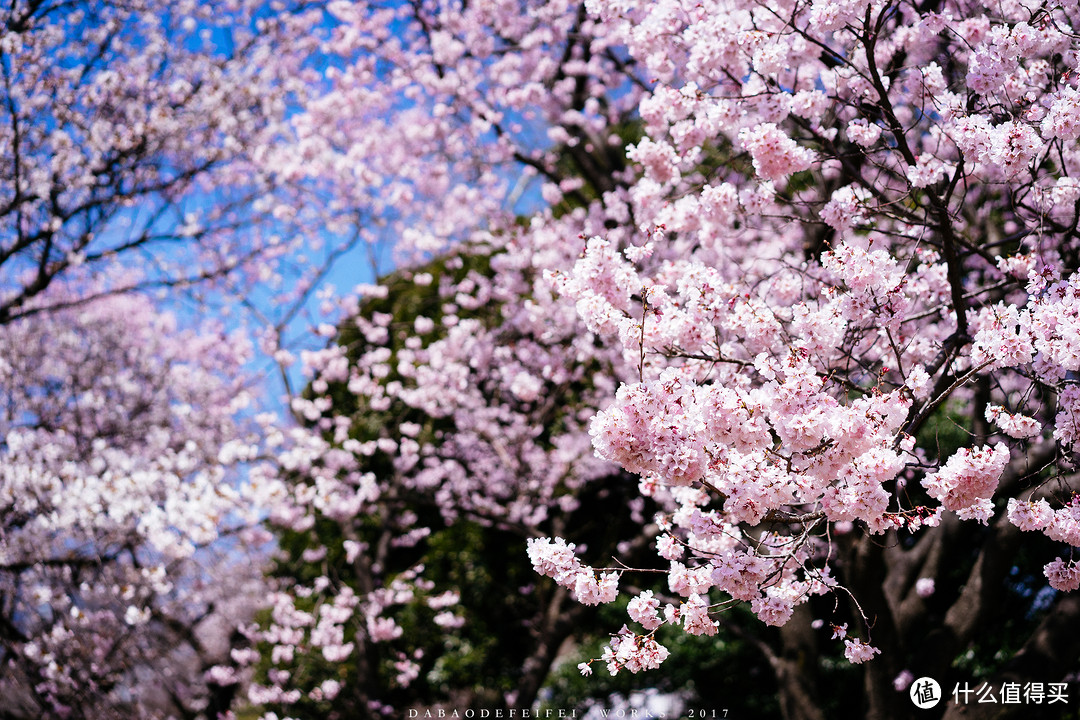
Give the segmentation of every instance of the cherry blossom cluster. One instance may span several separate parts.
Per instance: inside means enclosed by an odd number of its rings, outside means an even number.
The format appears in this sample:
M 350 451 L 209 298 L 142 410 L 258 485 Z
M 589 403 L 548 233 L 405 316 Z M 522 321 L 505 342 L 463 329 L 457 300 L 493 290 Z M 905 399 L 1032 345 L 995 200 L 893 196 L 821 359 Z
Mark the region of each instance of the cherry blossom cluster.
M 558 584 L 571 589 L 576 600 L 582 604 L 589 605 L 613 602 L 618 594 L 618 572 L 598 573 L 592 568 L 581 564 L 574 554 L 574 545 L 569 545 L 561 538 L 556 538 L 553 543 L 544 539 L 531 539 L 528 543 L 528 554 L 535 570 L 543 575 L 553 578 Z
M 625 669 L 633 673 L 656 668 L 669 656 L 669 651 L 651 637 L 636 635 L 623 626 L 622 630 L 612 637 L 610 644 L 605 650 L 602 657 L 610 674 L 615 675 L 621 670 Z

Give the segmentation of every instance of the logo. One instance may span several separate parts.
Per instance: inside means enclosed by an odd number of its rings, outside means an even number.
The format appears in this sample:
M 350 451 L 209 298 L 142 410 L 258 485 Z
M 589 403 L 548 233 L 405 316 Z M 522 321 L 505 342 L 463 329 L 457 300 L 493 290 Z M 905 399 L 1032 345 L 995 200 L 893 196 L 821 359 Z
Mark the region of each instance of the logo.
M 914 681 L 911 686 L 909 692 L 911 700 L 916 707 L 920 709 L 927 709 L 935 706 L 941 701 L 941 689 L 939 683 L 932 678 L 926 677 L 921 677 Z

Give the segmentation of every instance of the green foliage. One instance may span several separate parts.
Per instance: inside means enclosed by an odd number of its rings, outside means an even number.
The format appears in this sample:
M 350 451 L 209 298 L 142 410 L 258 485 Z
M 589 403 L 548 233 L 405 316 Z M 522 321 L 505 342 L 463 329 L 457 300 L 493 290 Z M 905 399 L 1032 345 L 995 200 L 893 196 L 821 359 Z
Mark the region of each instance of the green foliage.
M 916 443 L 918 447 L 924 449 L 932 460 L 944 461 L 960 448 L 970 444 L 972 432 L 972 414 L 957 401 L 948 401 L 938 408 L 925 422 L 916 435 Z

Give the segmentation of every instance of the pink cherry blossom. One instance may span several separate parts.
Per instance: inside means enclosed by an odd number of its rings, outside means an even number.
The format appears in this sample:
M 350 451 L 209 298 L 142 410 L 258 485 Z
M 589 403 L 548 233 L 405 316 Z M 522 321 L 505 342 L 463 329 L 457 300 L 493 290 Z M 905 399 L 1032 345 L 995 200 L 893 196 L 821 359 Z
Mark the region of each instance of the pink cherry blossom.
M 855 664 L 860 664 L 872 659 L 875 655 L 880 654 L 880 650 L 868 644 L 864 643 L 858 638 L 844 639 L 845 649 L 844 654 L 849 661 Z
M 792 173 L 808 169 L 815 159 L 811 152 L 797 144 L 773 123 L 764 123 L 752 128 L 744 129 L 740 134 L 740 139 L 753 158 L 754 166 L 760 176 L 767 180 L 778 180 Z

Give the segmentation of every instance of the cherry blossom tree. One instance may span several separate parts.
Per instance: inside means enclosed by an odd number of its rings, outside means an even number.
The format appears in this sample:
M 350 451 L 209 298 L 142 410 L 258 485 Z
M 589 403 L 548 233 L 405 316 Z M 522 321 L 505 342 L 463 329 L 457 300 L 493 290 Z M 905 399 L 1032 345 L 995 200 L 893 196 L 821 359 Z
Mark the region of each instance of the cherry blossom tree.
M 921 674 L 1002 692 L 1026 682 L 1061 683 L 1075 670 L 1079 621 L 1074 457 L 1076 246 L 1076 10 L 1071 5 L 970 0 L 868 0 L 653 2 L 591 0 L 580 7 L 561 3 L 333 5 L 341 60 L 331 109 L 373 107 L 379 118 L 350 111 L 308 166 L 315 173 L 324 161 L 366 180 L 346 201 L 371 206 L 371 189 L 391 188 L 408 211 L 386 213 L 404 246 L 424 254 L 464 236 L 489 249 L 492 271 L 439 282 L 443 305 L 403 329 L 393 311 L 345 319 L 363 335 L 360 353 L 338 344 L 310 357 L 311 391 L 293 407 L 319 431 L 290 461 L 303 480 L 293 480 L 277 521 L 299 533 L 328 520 L 348 529 L 359 516 L 380 517 L 400 544 L 417 546 L 434 529 L 418 512 L 380 515 L 376 503 L 406 488 L 430 493 L 443 525 L 460 516 L 551 531 L 526 543 L 534 568 L 583 603 L 609 602 L 631 587 L 627 623 L 596 663 L 617 674 L 661 667 L 669 652 L 656 638 L 665 626 L 705 637 L 731 628 L 730 607 L 746 607 L 774 632 L 756 646 L 773 669 L 786 717 L 824 717 L 816 658 L 843 653 L 860 713 L 885 718 L 910 714 L 903 692 Z M 277 605 L 270 633 L 281 669 L 258 703 L 317 701 L 342 685 L 289 687 L 291 657 L 320 647 L 329 662 L 402 637 L 390 607 L 443 592 L 416 569 L 366 589 L 330 572 L 299 583 Z M 637 540 L 601 561 L 547 500 L 613 472 L 601 459 L 638 478 L 639 501 L 622 512 L 656 506 L 639 524 L 666 576 L 666 588 L 645 592 L 632 566 Z M 519 223 L 500 190 L 515 167 L 539 175 L 550 209 Z M 635 106 L 645 132 L 626 147 L 627 166 L 609 149 Z M 379 557 L 377 548 L 340 530 L 341 552 L 355 566 Z M 401 133 L 423 145 L 408 159 L 381 152 L 380 140 Z M 401 650 L 399 686 L 435 669 Z M 364 410 L 402 412 L 402 421 L 360 431 Z M 531 414 L 549 398 L 574 410 L 574 422 Z M 585 378 L 584 393 L 566 398 L 560 377 Z M 950 717 L 991 707 L 945 703 L 937 710 Z M 481 306 L 502 316 L 495 330 L 470 313 Z M 571 473 L 574 482 L 528 480 L 538 472 Z M 397 165 L 407 169 L 404 186 L 385 179 Z M 561 442 L 575 451 L 558 462 L 549 455 Z M 385 87 L 413 101 L 390 106 Z M 413 283 L 435 282 L 432 273 L 416 271 Z
M 175 317 L 156 311 L 146 297 L 111 296 L 0 325 L 3 351 L 0 367 L 0 597 L 0 680 L 7 712 L 14 716 L 67 717 L 197 716 L 227 710 L 238 664 L 214 634 L 234 632 L 238 621 L 250 620 L 262 585 L 253 551 L 264 535 L 240 485 L 239 464 L 255 458 L 259 433 L 241 414 L 251 400 L 242 366 L 250 352 L 250 342 L 213 327 L 184 331 Z M 64 294 L 58 283 L 30 302 L 63 305 L 99 288 L 80 288 Z
M 299 188 L 287 184 L 281 165 L 271 166 L 271 148 L 295 136 L 287 121 L 290 105 L 317 87 L 304 67 L 312 53 L 308 30 L 326 16 L 316 4 L 245 1 L 216 4 L 192 2 L 49 2 L 18 0 L 0 10 L 0 149 L 0 323 L 50 309 L 36 299 L 57 279 L 77 269 L 125 284 L 93 287 L 100 294 L 155 288 L 205 286 L 209 280 L 242 295 L 252 281 L 267 283 L 286 273 L 303 246 L 314 256 L 314 232 L 300 233 Z M 108 268 L 119 263 L 140 273 L 114 274 Z
M 243 295 L 252 281 L 271 282 L 284 272 L 283 256 L 298 245 L 280 234 L 296 225 L 272 203 L 299 195 L 261 160 L 269 143 L 292 133 L 285 122 L 289 105 L 307 85 L 303 71 L 305 29 L 325 16 L 304 3 L 56 3 L 28 0 L 9 3 L 0 12 L 0 479 L 0 714 L 30 717 L 215 716 L 228 710 L 236 690 L 237 669 L 249 663 L 240 637 L 233 657 L 226 641 L 241 619 L 251 617 L 260 568 L 249 547 L 263 536 L 240 482 L 259 440 L 250 417 L 246 342 L 221 325 L 200 327 L 186 305 L 182 318 L 155 309 L 162 297 L 138 290 L 195 287 Z
M 502 266 L 509 254 L 487 247 L 391 277 L 371 293 L 333 346 L 305 358 L 313 376 L 309 395 L 294 404 L 326 436 L 313 439 L 286 464 L 294 472 L 286 502 L 276 506 L 271 519 L 285 528 L 281 544 L 288 553 L 276 575 L 290 580 L 275 597 L 261 648 L 273 663 L 265 680 L 289 679 L 285 686 L 305 693 L 293 702 L 277 688 L 256 688 L 251 698 L 271 708 L 284 701 L 291 716 L 362 715 L 439 703 L 497 707 L 512 703 L 531 705 L 562 643 L 591 625 L 592 609 L 570 599 L 577 596 L 592 605 L 611 594 L 612 573 L 568 591 L 537 580 L 523 551 L 527 539 L 573 525 L 588 539 L 590 556 L 600 560 L 618 551 L 645 559 L 633 546 L 646 516 L 641 498 L 632 501 L 633 482 L 613 465 L 593 459 L 585 422 L 603 391 L 592 387 L 592 375 L 603 366 L 577 368 L 555 360 L 575 346 L 573 308 L 564 308 L 565 331 L 557 336 L 540 333 L 550 326 L 537 317 L 514 328 L 503 319 L 525 289 L 542 280 L 534 268 Z M 614 516 L 596 517 L 597 504 L 610 505 Z

